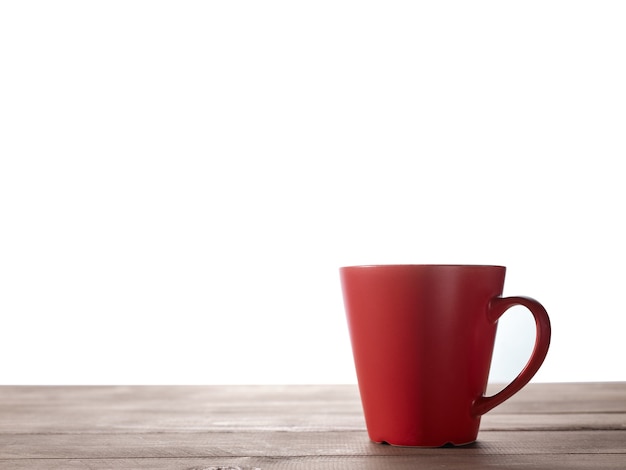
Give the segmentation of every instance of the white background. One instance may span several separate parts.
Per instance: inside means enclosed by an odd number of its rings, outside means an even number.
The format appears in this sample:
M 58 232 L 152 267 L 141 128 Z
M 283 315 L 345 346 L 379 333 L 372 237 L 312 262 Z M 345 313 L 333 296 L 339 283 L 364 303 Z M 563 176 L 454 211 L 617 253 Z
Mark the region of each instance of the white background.
M 546 305 L 553 322 L 553 345 L 536 381 L 625 380 L 624 229 L 626 122 L 626 10 L 623 2 L 589 1 L 276 2 L 270 1 L 3 2 L 0 7 L 0 382 L 4 384 L 147 383 L 327 383 L 355 381 L 337 271 L 340 265 L 371 263 L 488 263 L 508 266 L 505 295 L 531 295 Z M 502 321 L 491 380 L 510 380 L 521 369 L 533 340 L 531 316 L 517 307 Z

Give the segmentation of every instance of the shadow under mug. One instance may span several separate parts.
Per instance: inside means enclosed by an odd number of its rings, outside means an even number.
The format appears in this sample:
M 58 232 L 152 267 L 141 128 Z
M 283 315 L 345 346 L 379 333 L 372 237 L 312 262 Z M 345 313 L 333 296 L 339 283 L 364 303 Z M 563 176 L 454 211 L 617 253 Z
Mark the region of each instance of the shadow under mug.
M 528 297 L 502 297 L 506 267 L 500 266 L 473 265 L 373 265 L 340 268 L 342 288 L 356 370 L 368 434 L 372 441 L 401 446 L 424 446 L 435 447 L 448 444 L 461 445 L 476 441 L 482 415 L 512 396 L 530 381 L 545 359 L 550 344 L 551 328 L 547 312 L 539 302 Z M 521 304 L 533 314 L 536 324 L 536 342 L 531 356 L 523 370 L 510 384 L 493 396 L 485 396 L 498 319 L 511 307 Z

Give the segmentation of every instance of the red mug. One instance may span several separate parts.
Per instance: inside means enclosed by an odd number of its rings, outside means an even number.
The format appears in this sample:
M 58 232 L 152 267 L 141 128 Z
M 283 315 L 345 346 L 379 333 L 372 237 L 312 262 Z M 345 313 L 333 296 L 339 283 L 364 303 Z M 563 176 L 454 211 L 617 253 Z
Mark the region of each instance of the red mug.
M 481 416 L 513 395 L 529 382 L 544 361 L 550 344 L 551 328 L 547 312 L 539 302 L 527 297 L 502 297 L 506 267 L 500 266 L 473 265 L 376 265 L 344 267 L 340 269 L 344 300 L 360 393 L 369 437 L 374 442 L 402 446 L 423 446 L 436 447 L 448 444 L 459 445 L 474 442 L 477 437 Z M 523 305 L 533 314 L 536 324 L 536 342 L 531 356 L 522 372 L 507 386 L 494 396 L 485 396 L 498 319 L 513 305 Z

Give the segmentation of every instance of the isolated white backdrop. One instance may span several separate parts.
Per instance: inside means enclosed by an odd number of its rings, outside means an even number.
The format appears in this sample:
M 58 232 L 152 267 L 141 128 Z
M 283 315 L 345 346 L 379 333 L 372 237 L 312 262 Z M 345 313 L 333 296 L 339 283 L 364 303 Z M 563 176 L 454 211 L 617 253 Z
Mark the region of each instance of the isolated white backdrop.
M 626 8 L 622 2 L 540 1 L 415 2 L 275 1 L 193 2 L 194 1 L 3 2 L 0 7 L 0 383 L 314 383 L 355 381 L 337 271 L 340 265 L 371 263 L 489 263 L 509 266 L 504 295 L 531 295 L 544 303 L 553 321 L 553 345 L 536 381 L 625 380 L 624 264 L 624 159 L 626 148 Z M 502 321 L 491 380 L 510 380 L 521 368 L 532 344 L 532 322 L 523 309 L 515 309 Z

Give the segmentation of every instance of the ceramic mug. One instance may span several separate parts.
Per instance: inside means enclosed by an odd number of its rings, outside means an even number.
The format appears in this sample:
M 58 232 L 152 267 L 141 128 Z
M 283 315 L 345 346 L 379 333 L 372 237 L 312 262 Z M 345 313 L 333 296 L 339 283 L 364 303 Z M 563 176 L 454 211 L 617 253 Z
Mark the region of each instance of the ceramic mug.
M 374 265 L 343 267 L 340 271 L 345 306 L 360 393 L 369 437 L 374 442 L 403 446 L 434 446 L 467 444 L 476 440 L 482 415 L 512 396 L 528 383 L 544 361 L 550 342 L 551 328 L 547 312 L 539 302 L 528 297 L 501 297 L 506 268 L 502 266 L 474 265 Z M 533 352 L 524 369 L 509 385 L 493 396 L 485 396 L 498 319 L 511 307 L 521 304 L 533 314 L 536 324 L 536 340 Z

